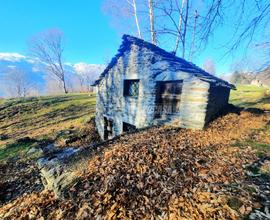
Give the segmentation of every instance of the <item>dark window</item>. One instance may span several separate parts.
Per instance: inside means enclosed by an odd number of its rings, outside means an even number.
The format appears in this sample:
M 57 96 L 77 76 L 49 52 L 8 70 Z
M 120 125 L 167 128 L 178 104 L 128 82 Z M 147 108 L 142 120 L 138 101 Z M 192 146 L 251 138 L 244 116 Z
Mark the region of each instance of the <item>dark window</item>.
M 179 110 L 181 97 L 183 83 L 182 79 L 177 81 L 171 81 L 157 82 L 157 88 L 156 109 L 156 114 L 155 114 L 157 118 L 161 117 L 163 115 L 168 115 L 173 114 L 180 111 Z
M 158 86 L 159 88 L 158 89 L 161 96 L 171 98 L 169 97 L 173 98 L 172 97 L 181 95 L 182 89 L 182 81 L 178 82 L 158 82 L 159 85 Z
M 107 139 L 112 138 L 113 134 L 113 121 L 109 119 L 106 117 L 104 117 L 104 139 Z
M 136 130 L 136 126 L 132 125 L 128 123 L 123 122 L 123 132 L 131 132 Z
M 138 97 L 139 93 L 139 80 L 124 80 L 124 96 L 137 97 Z

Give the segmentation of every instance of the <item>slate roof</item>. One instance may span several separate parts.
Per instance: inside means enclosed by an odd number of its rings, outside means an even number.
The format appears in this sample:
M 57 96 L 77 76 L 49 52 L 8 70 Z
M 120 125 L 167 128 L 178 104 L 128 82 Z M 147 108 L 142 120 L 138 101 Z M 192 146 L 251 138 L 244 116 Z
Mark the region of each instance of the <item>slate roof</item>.
M 123 38 L 122 36 L 123 41 L 119 49 L 117 54 L 113 57 L 111 61 L 106 68 L 101 74 L 99 78 L 99 79 L 94 82 L 93 86 L 97 85 L 108 73 L 111 68 L 116 64 L 119 58 L 123 55 L 125 51 L 130 50 L 132 44 L 134 44 L 138 46 L 147 48 L 162 57 L 162 59 L 168 61 L 172 66 L 174 71 L 180 71 L 192 73 L 197 77 L 201 79 L 202 80 L 214 83 L 221 86 L 227 87 L 235 90 L 235 86 L 231 84 L 226 81 L 214 76 L 200 68 L 194 64 L 174 55 L 174 54 L 170 53 L 151 43 L 145 41 L 141 39 L 128 35 L 123 35 Z

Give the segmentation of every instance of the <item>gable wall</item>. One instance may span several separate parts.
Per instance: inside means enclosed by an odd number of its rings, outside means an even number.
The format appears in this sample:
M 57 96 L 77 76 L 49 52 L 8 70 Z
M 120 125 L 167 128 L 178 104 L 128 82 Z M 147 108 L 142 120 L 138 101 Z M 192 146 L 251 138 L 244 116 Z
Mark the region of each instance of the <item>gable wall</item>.
M 103 139 L 104 125 L 103 115 L 107 115 L 113 119 L 114 123 L 114 135 L 118 135 L 122 133 L 122 123 L 125 122 L 134 125 L 138 128 L 148 126 L 152 123 L 153 115 L 153 111 L 151 111 L 151 105 L 153 105 L 155 100 L 155 92 L 154 90 L 155 84 L 150 67 L 152 57 L 155 56 L 150 50 L 133 45 L 131 51 L 126 51 L 124 55 L 120 57 L 117 63 L 102 80 L 97 87 L 96 123 L 100 135 Z M 123 83 L 125 79 L 139 79 L 139 97 L 136 99 L 123 96 Z M 149 108 L 145 108 L 145 106 L 149 106 Z

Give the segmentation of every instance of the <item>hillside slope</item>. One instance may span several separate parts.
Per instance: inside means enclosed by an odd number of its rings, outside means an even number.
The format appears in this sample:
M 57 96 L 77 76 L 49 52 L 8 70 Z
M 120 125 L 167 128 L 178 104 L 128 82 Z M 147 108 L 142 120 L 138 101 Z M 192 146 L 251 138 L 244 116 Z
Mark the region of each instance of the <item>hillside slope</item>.
M 96 131 L 95 133 L 94 124 L 92 118 L 95 111 L 95 96 L 92 94 L 68 94 L 70 95 L 56 96 L 38 97 L 22 99 L 18 99 L 0 100 L 0 193 L 0 205 L 21 196 L 25 193 L 29 193 L 42 190 L 43 188 L 36 163 L 36 159 L 43 155 L 38 147 L 46 147 L 52 144 L 55 148 L 70 147 L 68 146 L 76 147 L 87 146 L 94 141 L 99 140 Z
M 204 131 L 192 131 L 167 127 L 153 128 L 133 134 L 125 135 L 117 140 L 101 145 L 88 162 L 88 172 L 78 173 L 78 181 L 66 191 L 66 200 L 58 200 L 49 192 L 36 193 L 22 197 L 0 209 L 3 217 L 17 218 L 40 217 L 47 219 L 83 219 L 88 218 L 93 219 L 144 219 L 158 218 L 165 219 L 175 219 L 179 217 L 183 219 L 237 219 L 250 213 L 253 209 L 261 206 L 255 196 L 256 192 L 260 192 L 260 185 L 250 184 L 252 180 L 252 172 L 256 172 L 252 166 L 257 160 L 256 152 L 265 155 L 269 154 L 270 145 L 269 124 L 270 119 L 269 115 L 264 115 L 247 112 L 240 112 L 240 115 L 232 113 L 216 120 Z
M 75 133 L 84 126 L 84 122 L 89 121 L 94 114 L 95 110 L 95 94 L 71 94 L 69 95 L 57 96 L 37 97 L 22 99 L 11 99 L 4 101 L 3 99 L 0 103 L 0 149 L 7 144 L 10 144 L 19 139 L 27 137 L 39 140 L 61 141 L 60 138 L 65 135 L 62 133 Z M 0 157 L 1 159 L 1 152 Z
M 4 178 L 0 180 L 0 198 L 6 199 L 0 210 L 0 218 L 15 219 L 41 218 L 48 219 L 140 219 L 144 218 L 175 219 L 179 218 L 186 219 L 239 219 L 248 215 L 254 210 L 264 210 L 265 200 L 270 198 L 265 183 L 270 181 L 270 115 L 258 110 L 243 110 L 236 108 L 231 108 L 228 114 L 215 120 L 203 131 L 194 131 L 169 127 L 156 127 L 131 134 L 126 134 L 115 140 L 102 144 L 96 149 L 89 149 L 91 153 L 89 158 L 85 158 L 82 163 L 88 162 L 87 169 L 82 172 L 78 170 L 78 180 L 65 191 L 66 200 L 56 199 L 51 192 L 43 191 L 39 184 L 35 184 L 39 179 L 34 162 L 36 158 L 29 157 L 25 151 L 7 151 L 12 143 L 23 148 L 22 144 L 18 141 L 13 133 L 18 129 L 20 138 L 31 135 L 33 131 L 37 130 L 31 138 L 39 142 L 41 131 L 48 131 L 44 134 L 57 141 L 60 147 L 66 146 L 61 140 L 66 133 L 61 131 L 67 130 L 73 134 L 72 138 L 79 134 L 73 131 L 88 128 L 87 136 L 79 136 L 81 140 L 70 145 L 79 147 L 86 137 L 91 137 L 86 143 L 91 143 L 95 134 L 91 123 L 85 122 L 94 110 L 94 97 L 82 94 L 57 97 L 47 97 L 52 103 L 48 104 L 45 96 L 40 102 L 45 105 L 38 105 L 38 99 L 32 102 L 28 100 L 27 109 L 22 103 L 14 102 L 9 107 L 0 102 L 1 107 L 6 106 L 0 110 L 0 115 L 5 117 L 1 119 L 7 126 L 5 131 L 10 138 L 2 143 L 0 154 L 6 152 L 4 160 L 0 160 L 0 172 L 4 173 Z M 251 95 L 253 99 L 247 107 L 257 107 L 262 105 L 261 101 L 269 98 L 265 92 L 257 91 L 255 87 L 244 87 L 232 93 L 231 102 L 242 106 L 246 105 L 245 95 L 248 101 Z M 14 108 L 25 114 L 10 115 Z M 47 115 L 41 120 L 36 120 L 38 115 Z M 59 138 L 54 139 L 54 134 L 60 132 Z M 22 166 L 12 166 L 15 162 Z M 13 193 L 11 197 L 7 198 L 8 193 Z M 268 105 L 264 105 L 265 109 L 270 109 Z M 254 97 L 252 90 L 256 90 Z M 26 160 L 29 165 L 25 166 Z M 3 189 L 8 189 L 6 193 Z M 19 123 L 18 127 L 14 126 Z
M 240 107 L 251 108 L 258 108 L 266 110 L 270 110 L 270 87 L 261 87 L 249 85 L 238 85 L 236 90 L 231 91 L 230 98 L 230 103 Z

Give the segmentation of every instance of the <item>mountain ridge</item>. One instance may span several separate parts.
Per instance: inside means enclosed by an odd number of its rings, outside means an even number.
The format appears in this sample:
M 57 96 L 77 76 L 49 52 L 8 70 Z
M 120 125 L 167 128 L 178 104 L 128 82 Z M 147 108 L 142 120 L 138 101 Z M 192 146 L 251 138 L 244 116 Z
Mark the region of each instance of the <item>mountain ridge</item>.
M 270 67 L 267 67 L 267 68 L 258 72 L 242 72 L 236 71 L 233 73 L 232 74 L 230 78 L 230 82 L 237 85 L 238 84 L 247 84 L 259 86 L 270 86 Z
M 13 70 L 18 70 L 24 72 L 26 77 L 35 85 L 35 89 L 39 95 L 43 95 L 48 94 L 47 88 L 48 78 L 55 82 L 56 80 L 51 77 L 45 71 L 45 64 L 35 58 L 28 57 L 18 53 L 0 53 L 0 97 L 5 97 L 10 96 L 7 91 L 7 87 L 10 83 L 8 82 L 7 75 L 9 73 Z M 78 90 L 79 82 L 79 78 L 84 77 L 87 75 L 91 76 L 91 80 L 95 81 L 103 70 L 105 65 L 99 64 L 90 64 L 83 62 L 79 62 L 74 64 L 68 63 L 64 63 L 64 67 L 66 72 L 66 77 L 71 90 Z

